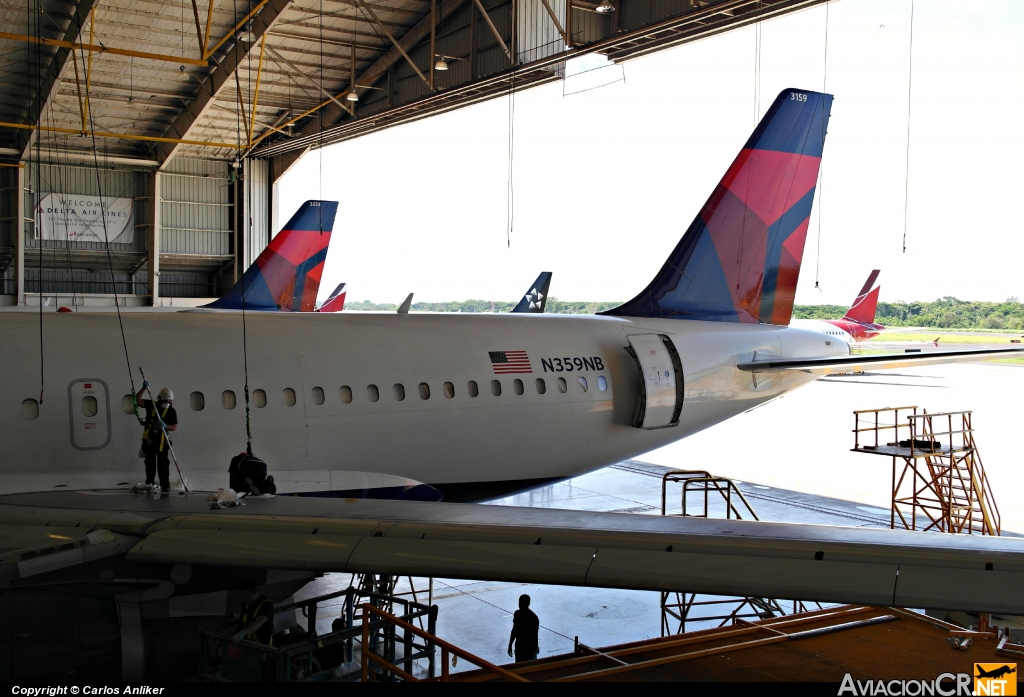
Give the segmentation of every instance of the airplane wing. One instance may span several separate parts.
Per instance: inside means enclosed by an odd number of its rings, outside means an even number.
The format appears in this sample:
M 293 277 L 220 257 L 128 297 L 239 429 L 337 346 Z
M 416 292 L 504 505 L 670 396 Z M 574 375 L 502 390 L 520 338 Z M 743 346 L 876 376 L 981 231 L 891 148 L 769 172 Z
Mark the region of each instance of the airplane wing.
M 1024 538 L 969 536 L 877 529 L 446 503 L 283 497 L 247 499 L 244 507 L 211 511 L 203 493 L 157 498 L 121 492 L 46 492 L 0 496 L 0 531 L 88 530 L 111 553 L 126 551 L 127 562 L 392 574 L 665 591 L 681 591 L 878 605 L 1024 614 Z M 37 553 L 23 549 L 0 555 L 0 581 L 30 582 Z M 80 562 L 82 547 L 46 554 L 48 570 Z
M 760 360 L 738 364 L 736 368 L 749 372 L 771 372 L 789 370 L 794 370 L 823 375 L 848 372 L 866 368 L 881 369 L 899 368 L 946 363 L 963 362 L 1024 355 L 1024 348 L 990 348 L 984 349 L 949 351 L 933 351 L 925 353 L 872 354 L 822 358 Z

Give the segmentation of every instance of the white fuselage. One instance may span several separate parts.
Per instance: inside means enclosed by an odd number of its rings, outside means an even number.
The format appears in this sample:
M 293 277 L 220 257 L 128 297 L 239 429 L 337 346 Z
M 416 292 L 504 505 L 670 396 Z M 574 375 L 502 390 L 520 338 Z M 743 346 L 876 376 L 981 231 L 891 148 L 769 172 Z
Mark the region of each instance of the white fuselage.
M 755 378 L 735 365 L 756 358 L 846 355 L 849 346 L 812 332 L 777 326 L 599 316 L 327 313 L 246 313 L 245 324 L 253 451 L 267 462 L 281 493 L 334 491 L 350 487 L 353 471 L 372 478 L 387 475 L 438 485 L 556 479 L 572 476 L 649 451 L 708 427 L 815 378 L 795 371 Z M 121 405 L 131 388 L 117 315 L 110 313 L 49 313 L 41 316 L 46 391 L 36 419 L 25 418 L 40 391 L 40 315 L 3 312 L 0 316 L 0 353 L 5 369 L 0 398 L 0 493 L 32 490 L 106 488 L 141 481 L 140 425 Z M 176 456 L 192 488 L 208 490 L 227 485 L 227 462 L 246 447 L 242 314 L 237 312 L 196 311 L 173 313 L 125 313 L 122 321 L 137 389 L 141 365 L 155 390 L 172 388 L 179 425 L 172 437 Z M 666 334 L 679 352 L 684 376 L 684 401 L 678 425 L 653 431 L 632 427 L 641 381 L 626 337 L 641 334 Z M 488 351 L 526 350 L 533 371 L 528 374 L 496 375 Z M 84 398 L 96 397 L 97 413 L 90 416 Z M 371 402 L 367 389 L 375 385 L 380 399 Z M 480 394 L 470 397 L 469 382 L 474 381 Z M 544 380 L 545 393 L 539 394 L 536 380 Z M 500 384 L 500 395 L 493 394 L 492 380 Z
M 849 344 L 855 343 L 856 340 L 854 336 L 836 324 L 824 320 L 804 319 L 792 319 L 790 325 L 792 328 L 821 333 L 826 335 L 843 341 Z

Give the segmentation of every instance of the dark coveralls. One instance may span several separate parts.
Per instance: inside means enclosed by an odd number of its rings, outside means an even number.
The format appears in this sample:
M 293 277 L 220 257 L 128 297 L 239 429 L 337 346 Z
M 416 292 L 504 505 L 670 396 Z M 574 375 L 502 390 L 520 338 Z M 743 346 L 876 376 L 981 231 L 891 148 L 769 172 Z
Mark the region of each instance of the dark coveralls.
M 274 607 L 272 601 L 260 594 L 252 603 L 246 604 L 243 600 L 236 628 L 239 631 L 245 629 L 259 617 L 263 616 L 268 619 L 253 633 L 245 636 L 246 640 L 267 646 L 273 646 L 274 630 Z M 263 652 L 262 657 L 263 664 L 262 671 L 263 682 L 272 680 L 272 667 L 268 661 L 268 654 Z
M 511 633 L 510 641 L 514 640 L 515 662 L 527 661 L 536 659 L 539 652 L 539 619 L 533 611 L 527 608 L 516 610 L 513 616 L 513 627 Z
M 151 400 L 140 401 L 140 406 L 144 406 L 146 414 L 142 439 L 142 447 L 145 459 L 146 477 L 146 485 L 152 485 L 158 473 L 162 491 L 170 491 L 169 474 L 169 445 L 163 431 L 158 424 L 155 417 L 158 409 L 161 418 L 167 427 L 178 424 L 175 409 L 169 404 L 161 408 L 155 405 Z

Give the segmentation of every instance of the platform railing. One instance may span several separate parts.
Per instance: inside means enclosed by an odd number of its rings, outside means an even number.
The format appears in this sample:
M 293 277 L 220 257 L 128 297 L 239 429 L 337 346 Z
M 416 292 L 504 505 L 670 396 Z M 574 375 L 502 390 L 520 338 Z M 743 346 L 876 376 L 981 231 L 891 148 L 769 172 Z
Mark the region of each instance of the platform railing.
M 276 646 L 269 646 L 245 639 L 234 643 L 236 619 L 222 621 L 201 631 L 201 649 L 200 680 L 225 682 L 242 681 L 305 682 L 352 681 L 360 679 L 360 670 L 339 673 L 338 667 L 354 661 L 356 644 L 366 634 L 368 618 L 364 609 L 376 605 L 400 606 L 402 610 L 401 621 L 407 623 L 427 619 L 430 637 L 436 627 L 437 608 L 396 597 L 350 586 L 344 590 L 274 607 L 275 616 L 290 611 L 300 610 L 307 623 L 306 635 L 299 640 Z M 316 628 L 318 605 L 341 596 L 345 598 L 341 612 L 342 628 L 318 635 Z M 426 659 L 428 676 L 434 676 L 436 650 L 432 643 L 424 644 L 406 643 L 401 661 L 411 673 L 414 661 Z M 384 652 L 395 658 L 394 634 L 385 632 L 382 637 L 379 632 L 388 626 L 388 621 L 382 618 L 369 623 L 374 642 L 382 642 Z M 320 665 L 326 654 L 333 654 L 340 665 Z M 369 650 L 376 651 L 379 645 L 375 643 Z M 370 603 L 360 603 L 364 599 Z
M 667 492 L 669 483 L 681 483 L 681 517 L 711 517 L 710 512 L 711 501 L 715 499 L 711 492 L 717 493 L 725 505 L 726 519 L 744 519 L 737 502 L 745 508 L 747 519 L 759 520 L 758 516 L 741 491 L 731 479 L 713 475 L 705 470 L 680 470 L 667 471 L 662 477 L 661 496 L 661 515 L 672 515 L 667 512 Z M 689 512 L 688 505 L 691 494 L 696 494 L 703 503 L 703 508 L 694 513 Z
M 398 627 L 404 630 L 403 642 L 407 647 L 414 644 L 413 636 L 424 640 L 426 645 L 439 647 L 441 654 L 441 677 L 429 677 L 426 681 L 450 682 L 449 662 L 451 655 L 457 656 L 498 678 L 513 682 L 530 682 L 526 678 L 506 670 L 439 638 L 431 632 L 427 632 L 392 614 L 370 604 L 363 604 L 361 670 L 361 682 L 382 680 L 389 681 L 424 682 L 409 671 L 399 667 L 393 655 L 387 656 L 377 652 L 377 646 L 381 643 L 387 646 L 386 636 L 391 636 L 391 647 L 395 644 Z M 381 633 L 386 640 L 379 642 L 375 637 Z M 371 616 L 378 616 L 381 621 L 372 623 Z M 409 659 L 405 656 L 403 662 Z

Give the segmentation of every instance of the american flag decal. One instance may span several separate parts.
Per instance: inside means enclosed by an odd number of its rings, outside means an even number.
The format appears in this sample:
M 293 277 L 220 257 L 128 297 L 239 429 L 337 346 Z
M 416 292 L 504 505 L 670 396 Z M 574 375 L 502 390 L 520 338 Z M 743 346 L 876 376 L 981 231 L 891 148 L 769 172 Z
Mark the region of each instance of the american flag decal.
M 532 373 L 532 368 L 526 352 L 522 350 L 512 350 L 510 351 L 489 351 L 488 354 L 495 374 L 501 374 Z

